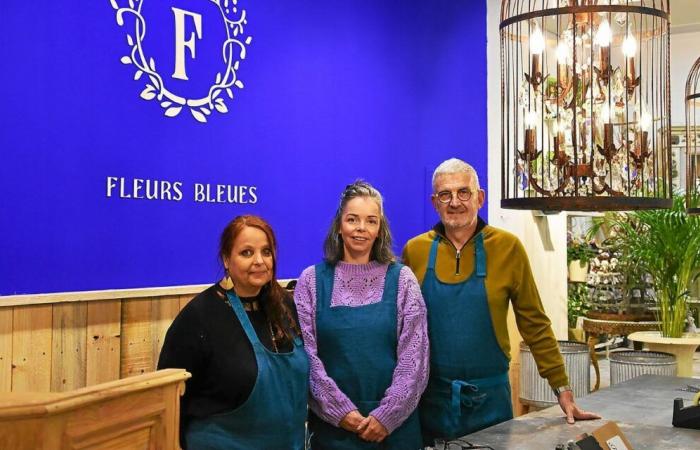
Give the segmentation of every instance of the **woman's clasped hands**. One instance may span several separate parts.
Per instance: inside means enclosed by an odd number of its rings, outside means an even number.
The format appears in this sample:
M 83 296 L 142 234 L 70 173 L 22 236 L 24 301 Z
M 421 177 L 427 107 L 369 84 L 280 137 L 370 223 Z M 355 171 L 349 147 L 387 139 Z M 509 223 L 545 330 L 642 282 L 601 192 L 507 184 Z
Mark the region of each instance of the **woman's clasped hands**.
M 360 439 L 370 442 L 381 442 L 389 435 L 388 430 L 374 417 L 370 415 L 365 417 L 356 410 L 354 410 L 347 414 L 341 421 L 339 425 L 342 428 L 353 433 L 356 433 Z

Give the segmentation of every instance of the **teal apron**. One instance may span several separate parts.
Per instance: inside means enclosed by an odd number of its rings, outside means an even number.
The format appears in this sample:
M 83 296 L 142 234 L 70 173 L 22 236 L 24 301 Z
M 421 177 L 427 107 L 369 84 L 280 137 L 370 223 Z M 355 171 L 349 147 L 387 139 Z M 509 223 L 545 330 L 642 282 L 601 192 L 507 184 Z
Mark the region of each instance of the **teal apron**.
M 315 266 L 316 280 L 316 327 L 318 354 L 328 374 L 357 407 L 360 413 L 365 416 L 378 407 L 386 390 L 391 384 L 394 370 L 397 363 L 397 299 L 400 264 L 390 264 L 387 270 L 382 298 L 380 302 L 358 307 L 330 306 L 334 277 L 334 267 L 323 263 Z M 372 443 L 361 440 L 358 435 L 327 423 L 311 412 L 309 419 L 311 446 L 312 450 L 359 450 L 364 449 L 405 450 L 420 449 L 422 444 L 418 414 L 415 410 L 403 424 L 380 443 Z
M 482 232 L 475 235 L 475 270 L 465 282 L 454 284 L 442 283 L 435 275 L 435 265 L 440 236 L 435 238 L 431 247 L 427 269 L 421 286 L 428 313 L 428 326 L 431 350 L 431 363 L 429 383 L 419 406 L 421 423 L 425 442 L 431 446 L 435 438 L 454 439 L 512 418 L 511 394 L 508 376 L 509 362 L 498 343 L 493 329 L 485 285 L 486 261 Z
M 296 336 L 292 352 L 286 353 L 275 353 L 267 349 L 260 341 L 238 297 L 228 292 L 228 300 L 254 349 L 258 371 L 255 385 L 248 399 L 240 406 L 232 411 L 192 421 L 186 432 L 186 441 L 188 450 L 223 450 L 254 449 L 277 450 L 299 450 L 304 449 L 307 412 L 309 363 L 300 338 Z

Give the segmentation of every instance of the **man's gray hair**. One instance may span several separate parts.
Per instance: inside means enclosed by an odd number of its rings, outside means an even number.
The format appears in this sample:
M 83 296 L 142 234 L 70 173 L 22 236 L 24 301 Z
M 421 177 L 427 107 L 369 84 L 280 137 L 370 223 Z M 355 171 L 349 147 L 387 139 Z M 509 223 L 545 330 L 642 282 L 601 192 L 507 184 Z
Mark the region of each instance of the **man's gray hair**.
M 435 192 L 436 180 L 439 175 L 445 174 L 466 173 L 471 175 L 476 185 L 476 189 L 480 189 L 479 179 L 476 170 L 469 164 L 457 158 L 450 158 L 439 165 L 435 170 L 432 177 L 432 187 Z

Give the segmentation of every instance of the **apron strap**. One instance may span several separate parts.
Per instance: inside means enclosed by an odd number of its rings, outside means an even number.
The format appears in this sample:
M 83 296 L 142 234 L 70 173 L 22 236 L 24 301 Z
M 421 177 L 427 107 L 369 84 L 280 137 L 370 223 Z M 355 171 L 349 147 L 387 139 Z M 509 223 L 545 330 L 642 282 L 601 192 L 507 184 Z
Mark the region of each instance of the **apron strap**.
M 463 388 L 469 389 L 472 392 L 476 392 L 480 389 L 476 385 L 460 380 L 453 380 L 451 384 L 451 408 L 454 416 L 461 416 L 461 409 L 462 397 L 461 392 Z
M 259 350 L 262 345 L 250 321 L 248 316 L 244 310 L 239 297 L 231 290 L 226 292 L 228 303 L 232 308 L 245 332 L 249 341 L 254 348 L 254 350 Z
M 476 275 L 481 278 L 486 278 L 486 255 L 484 247 L 483 239 L 483 235 L 481 232 L 476 235 L 475 240 L 475 253 Z
M 395 304 L 397 299 L 398 293 L 398 283 L 400 276 L 400 272 L 403 266 L 402 264 L 394 262 L 388 265 L 387 270 L 385 277 L 385 281 L 383 290 L 382 301 L 389 301 Z
M 317 313 L 316 317 L 318 318 L 318 312 L 327 310 L 330 306 L 331 298 L 333 290 L 335 268 L 327 262 L 321 262 L 315 266 L 316 290 L 316 307 Z
M 440 237 L 436 236 L 433 241 L 430 250 L 428 263 L 427 270 L 433 270 L 434 272 L 435 266 L 436 258 Z

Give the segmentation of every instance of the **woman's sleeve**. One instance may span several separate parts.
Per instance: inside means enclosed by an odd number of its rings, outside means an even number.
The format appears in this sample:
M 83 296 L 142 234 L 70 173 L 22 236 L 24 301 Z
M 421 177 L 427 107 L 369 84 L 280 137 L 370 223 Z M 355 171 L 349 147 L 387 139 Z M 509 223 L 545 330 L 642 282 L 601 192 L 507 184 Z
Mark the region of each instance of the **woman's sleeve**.
M 186 388 L 180 403 L 180 426 L 179 433 L 181 448 L 186 449 L 185 433 L 188 426 L 188 414 L 189 406 L 194 390 L 194 386 L 197 382 L 204 367 L 207 353 L 206 348 L 206 335 L 194 308 L 189 305 L 177 315 L 167 332 L 159 357 L 157 369 L 174 368 L 183 368 L 193 375 L 186 383 Z
M 157 367 L 159 369 L 170 368 L 184 368 L 194 376 L 200 369 L 205 356 L 204 345 L 206 338 L 203 328 L 194 308 L 185 307 L 177 316 L 167 331 L 160 354 Z
M 327 422 L 337 426 L 346 415 L 357 408 L 349 398 L 340 390 L 335 382 L 327 373 L 322 362 L 318 356 L 316 334 L 316 283 L 314 266 L 306 269 L 301 275 L 294 294 L 297 312 L 304 342 L 304 346 L 310 362 L 310 396 L 309 405 L 312 411 L 322 419 Z
M 400 426 L 416 408 L 423 392 L 427 384 L 429 372 L 429 343 L 427 329 L 427 317 L 425 305 L 419 285 L 415 276 L 408 266 L 404 266 L 400 273 L 397 304 L 397 331 L 398 335 L 397 364 L 393 374 L 392 383 L 386 391 L 380 405 L 370 414 L 386 427 L 390 433 Z

